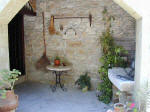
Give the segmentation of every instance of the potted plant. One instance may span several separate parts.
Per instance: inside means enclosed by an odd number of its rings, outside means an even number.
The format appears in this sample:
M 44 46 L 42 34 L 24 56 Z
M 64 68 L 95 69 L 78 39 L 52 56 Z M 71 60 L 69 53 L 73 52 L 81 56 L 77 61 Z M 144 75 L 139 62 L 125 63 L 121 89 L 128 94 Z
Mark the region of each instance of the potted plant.
M 114 112 L 125 112 L 125 105 L 121 103 L 118 103 L 114 104 Z
M 62 66 L 71 66 L 72 65 L 68 60 L 68 58 L 67 60 L 64 56 L 63 58 L 62 56 L 61 61 Z
M 55 66 L 60 66 L 60 57 L 56 56 L 54 62 Z
M 0 112 L 4 112 L 11 111 L 16 109 L 18 105 L 18 97 L 19 96 L 15 95 L 13 88 L 14 90 L 14 85 L 16 80 L 18 80 L 18 76 L 21 75 L 21 71 L 20 73 L 19 71 L 15 69 L 11 70 L 13 71 L 5 70 L 0 71 L 0 83 L 1 81 L 0 86 L 0 103 L 1 101 L 2 105 L 0 105 Z
M 88 75 L 88 73 L 87 71 L 84 75 L 80 75 L 79 79 L 75 82 L 75 85 L 78 85 L 80 89 L 82 89 L 83 92 L 87 92 L 86 91 L 91 89 L 91 81 L 90 83 L 91 79 Z
M 128 102 L 127 104 L 127 108 L 126 112 L 138 112 L 138 110 L 135 105 L 136 104 L 132 102 Z

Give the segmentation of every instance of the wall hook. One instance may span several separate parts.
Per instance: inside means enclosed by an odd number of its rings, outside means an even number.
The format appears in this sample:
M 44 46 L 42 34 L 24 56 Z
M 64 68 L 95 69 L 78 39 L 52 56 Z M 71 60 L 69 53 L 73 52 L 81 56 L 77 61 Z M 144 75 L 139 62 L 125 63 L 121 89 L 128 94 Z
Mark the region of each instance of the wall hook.
M 66 29 L 65 34 L 64 32 L 65 36 L 69 30 L 73 30 L 75 33 L 76 36 L 77 34 L 77 33 L 75 29 L 71 27 L 71 28 Z

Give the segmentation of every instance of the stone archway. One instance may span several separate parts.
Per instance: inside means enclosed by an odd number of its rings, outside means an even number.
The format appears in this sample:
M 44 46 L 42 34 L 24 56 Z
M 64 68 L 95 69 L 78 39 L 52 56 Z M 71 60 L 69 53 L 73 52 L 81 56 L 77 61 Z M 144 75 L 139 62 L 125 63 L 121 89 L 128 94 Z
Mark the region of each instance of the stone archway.
M 149 23 L 150 17 L 150 9 L 149 4 L 147 0 L 112 0 L 115 2 L 124 9 L 132 16 L 137 20 L 136 29 L 136 70 L 136 74 L 135 81 L 136 79 L 135 95 L 138 102 L 142 99 L 140 95 L 137 94 L 145 85 L 148 80 L 148 76 L 150 73 L 150 57 L 150 38 L 149 40 L 150 34 L 148 29 L 150 29 L 150 21 Z M 8 24 L 9 22 L 15 15 L 25 4 L 28 0 L 1 0 L 0 3 L 0 69 L 9 69 L 9 62 L 8 43 Z
M 145 91 L 145 88 L 147 91 L 147 86 L 146 86 L 149 81 L 150 69 L 149 71 L 150 65 L 150 45 L 150 41 L 149 36 L 150 38 L 150 33 L 148 33 L 148 29 L 150 28 L 150 22 L 147 20 L 150 19 L 150 9 L 148 5 L 149 4 L 148 1 L 144 0 L 137 0 L 139 1 L 133 0 L 112 0 L 116 3 L 129 13 L 132 16 L 136 19 L 136 58 L 135 75 L 135 82 L 136 80 L 134 94 L 137 104 L 143 108 L 146 103 L 146 99 L 144 95 Z M 146 106 L 146 110 L 143 111 L 149 112 L 149 110 Z
M 3 9 L 0 8 L 0 24 L 8 24 L 12 19 L 19 11 L 29 0 L 2 0 L 0 3 L 0 5 Z
M 29 0 L 3 0 L 1 1 L 0 2 L 0 69 L 9 69 L 9 58 L 8 43 L 8 24 L 11 20 L 19 11 L 28 1 Z

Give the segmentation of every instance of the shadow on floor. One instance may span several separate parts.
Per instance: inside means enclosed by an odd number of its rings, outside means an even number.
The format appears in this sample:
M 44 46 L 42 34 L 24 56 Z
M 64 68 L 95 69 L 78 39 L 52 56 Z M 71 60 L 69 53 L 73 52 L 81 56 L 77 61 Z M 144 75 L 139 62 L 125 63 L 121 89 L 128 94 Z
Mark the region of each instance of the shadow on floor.
M 16 112 L 106 112 L 107 109 L 110 108 L 109 106 L 97 100 L 97 98 L 94 91 L 92 91 L 84 93 L 77 89 L 74 89 L 68 88 L 67 92 L 62 91 L 61 89 L 57 89 L 57 91 L 56 92 L 52 92 L 50 86 L 45 84 L 35 83 L 27 82 L 16 86 L 15 89 L 15 93 L 19 95 L 19 106 Z

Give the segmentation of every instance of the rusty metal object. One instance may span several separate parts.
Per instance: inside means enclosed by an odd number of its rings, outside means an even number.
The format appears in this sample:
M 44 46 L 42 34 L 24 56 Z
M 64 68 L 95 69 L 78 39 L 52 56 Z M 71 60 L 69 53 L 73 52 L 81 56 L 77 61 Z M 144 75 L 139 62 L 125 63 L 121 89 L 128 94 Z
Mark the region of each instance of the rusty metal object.
M 36 11 L 36 0 L 29 0 L 29 2 L 31 5 L 35 13 Z
M 89 18 L 90 26 L 91 28 L 92 22 L 92 14 L 89 14 Z
M 52 35 L 56 33 L 54 25 L 54 16 L 52 14 L 50 21 L 49 31 L 50 35 Z
M 90 26 L 91 28 L 92 22 L 92 13 L 91 15 L 90 13 L 88 17 L 81 16 L 77 17 L 68 17 L 70 16 L 58 17 L 54 16 L 54 19 L 75 19 L 73 18 L 78 19 L 89 19 Z
M 63 25 L 60 25 L 60 30 L 63 31 Z

